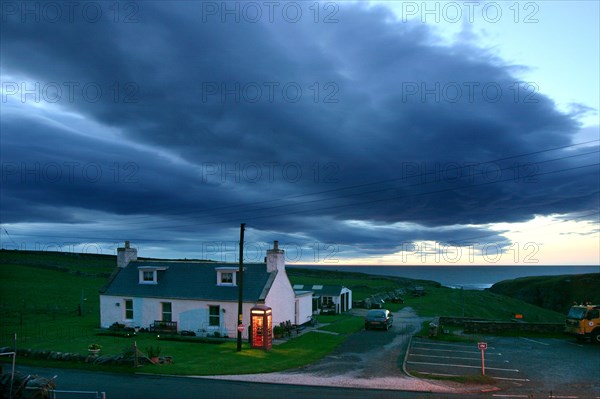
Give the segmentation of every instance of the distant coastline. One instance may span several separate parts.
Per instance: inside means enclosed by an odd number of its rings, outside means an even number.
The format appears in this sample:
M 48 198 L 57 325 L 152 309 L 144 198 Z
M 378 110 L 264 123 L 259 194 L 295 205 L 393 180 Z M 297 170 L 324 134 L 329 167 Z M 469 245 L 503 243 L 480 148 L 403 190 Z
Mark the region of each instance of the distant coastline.
M 594 265 L 583 266 L 579 265 L 569 266 L 449 266 L 375 266 L 357 265 L 353 266 L 319 265 L 304 265 L 294 264 L 287 267 L 315 268 L 319 269 L 357 272 L 378 275 L 384 275 L 437 281 L 443 285 L 452 288 L 461 288 L 473 290 L 483 290 L 500 281 L 509 280 L 521 277 L 535 276 L 575 274 L 600 273 L 600 266 Z

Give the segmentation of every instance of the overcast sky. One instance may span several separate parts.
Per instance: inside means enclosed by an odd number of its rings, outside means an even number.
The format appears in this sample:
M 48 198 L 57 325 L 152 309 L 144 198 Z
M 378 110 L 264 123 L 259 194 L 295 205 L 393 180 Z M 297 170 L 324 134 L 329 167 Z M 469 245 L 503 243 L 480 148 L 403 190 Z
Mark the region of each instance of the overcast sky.
M 290 262 L 329 264 L 590 264 L 599 263 L 599 85 L 598 2 L 429 2 L 426 10 L 421 2 L 160 2 L 2 2 L 0 50 L 1 96 L 1 247 L 113 254 L 125 239 L 138 248 L 140 256 L 236 261 L 240 223 L 246 223 L 247 260 L 260 261 L 273 240 L 279 240 Z

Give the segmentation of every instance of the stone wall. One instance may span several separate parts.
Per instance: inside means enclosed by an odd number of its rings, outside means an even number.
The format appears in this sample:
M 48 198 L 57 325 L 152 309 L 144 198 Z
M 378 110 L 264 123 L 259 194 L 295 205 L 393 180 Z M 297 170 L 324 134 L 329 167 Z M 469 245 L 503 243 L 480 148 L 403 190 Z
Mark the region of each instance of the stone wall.
M 513 322 L 492 321 L 488 320 L 473 318 L 451 317 L 439 317 L 439 325 L 443 327 L 463 327 L 465 333 L 470 334 L 483 333 L 490 334 L 506 332 L 527 332 L 550 333 L 559 333 L 563 332 L 565 327 L 563 323 L 539 323 Z
M 525 332 L 548 333 L 563 333 L 565 326 L 561 323 L 529 323 L 507 322 L 481 321 L 468 321 L 464 323 L 464 333 L 473 334 L 479 333 L 490 334 L 505 332 Z

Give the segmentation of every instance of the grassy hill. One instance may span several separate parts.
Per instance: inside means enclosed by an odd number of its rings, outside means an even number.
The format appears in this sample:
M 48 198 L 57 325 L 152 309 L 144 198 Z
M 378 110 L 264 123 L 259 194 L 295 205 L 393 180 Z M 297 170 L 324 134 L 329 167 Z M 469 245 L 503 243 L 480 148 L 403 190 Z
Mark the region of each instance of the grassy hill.
M 527 277 L 504 281 L 494 284 L 489 290 L 494 293 L 503 295 L 527 302 L 531 304 L 565 314 L 574 301 L 578 302 L 589 301 L 595 304 L 600 303 L 600 273 L 591 273 L 593 274 L 548 276 Z
M 362 300 L 372 295 L 394 291 L 399 288 L 410 289 L 416 286 L 422 286 L 427 289 L 441 286 L 437 282 L 426 280 L 418 280 L 392 276 L 372 275 L 364 273 L 354 272 L 342 272 L 334 270 L 313 269 L 289 267 L 285 269 L 292 284 L 302 284 L 309 285 L 313 284 L 338 285 L 342 285 L 352 290 L 352 294 L 353 300 Z
M 564 315 L 553 311 L 541 308 L 517 299 L 487 291 L 451 289 L 433 281 L 423 280 L 416 280 L 393 276 L 370 275 L 364 273 L 332 271 L 320 269 L 287 268 L 288 274 L 292 284 L 340 284 L 352 289 L 353 300 L 360 300 L 374 294 L 393 291 L 398 288 L 410 289 L 415 286 L 421 286 L 427 291 L 427 295 L 419 297 L 406 295 L 404 304 L 396 304 L 386 303 L 386 307 L 394 311 L 405 306 L 411 306 L 419 315 L 434 317 L 438 316 L 486 318 L 493 320 L 507 321 L 511 320 L 514 314 L 524 314 L 524 321 L 537 322 L 564 323 Z

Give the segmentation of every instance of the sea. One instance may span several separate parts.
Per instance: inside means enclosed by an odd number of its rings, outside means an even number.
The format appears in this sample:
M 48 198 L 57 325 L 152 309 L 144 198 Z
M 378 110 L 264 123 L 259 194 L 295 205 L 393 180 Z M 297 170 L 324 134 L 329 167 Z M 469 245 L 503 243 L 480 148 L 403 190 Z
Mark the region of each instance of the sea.
M 383 275 L 436 281 L 447 287 L 475 290 L 483 290 L 489 288 L 494 284 L 501 281 L 531 276 L 546 276 L 574 274 L 600 273 L 600 265 L 574 266 L 473 266 L 384 266 L 361 265 L 351 266 L 297 265 L 291 266 L 287 267 L 296 267 L 365 273 L 375 275 Z

